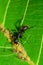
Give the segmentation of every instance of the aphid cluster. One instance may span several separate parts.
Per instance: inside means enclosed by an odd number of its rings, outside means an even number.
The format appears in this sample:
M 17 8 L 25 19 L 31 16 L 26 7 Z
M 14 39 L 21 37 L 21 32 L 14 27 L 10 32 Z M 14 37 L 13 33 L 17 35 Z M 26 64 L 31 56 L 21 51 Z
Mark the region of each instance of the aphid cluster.
M 4 34 L 7 38 L 9 42 L 11 42 L 13 50 L 13 51 L 17 53 L 19 58 L 27 61 L 30 65 L 34 65 L 33 61 L 31 61 L 30 56 L 29 58 L 26 52 L 21 44 L 22 43 L 19 43 L 18 39 L 21 38 L 22 38 L 23 34 L 28 28 L 28 26 L 22 26 L 18 28 L 18 32 L 15 32 L 15 34 L 13 34 L 8 30 L 3 27 L 5 26 L 0 25 L 0 29 Z

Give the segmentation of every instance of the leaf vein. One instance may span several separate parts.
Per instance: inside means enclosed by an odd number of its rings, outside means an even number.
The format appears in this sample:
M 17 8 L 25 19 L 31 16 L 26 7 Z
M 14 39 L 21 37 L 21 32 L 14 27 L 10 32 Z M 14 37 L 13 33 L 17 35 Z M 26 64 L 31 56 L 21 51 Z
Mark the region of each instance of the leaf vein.
M 21 21 L 21 25 L 20 23 L 21 27 L 24 21 L 27 10 L 29 2 L 29 0 L 27 0 L 26 8 L 25 9 L 23 17 Z
M 8 0 L 8 3 L 7 3 L 5 11 L 3 20 L 2 24 L 4 27 L 5 24 L 6 16 L 8 9 L 10 2 L 10 0 Z
M 43 34 L 42 36 L 41 44 L 40 48 L 37 61 L 36 64 L 37 65 L 39 65 L 40 58 L 43 45 Z

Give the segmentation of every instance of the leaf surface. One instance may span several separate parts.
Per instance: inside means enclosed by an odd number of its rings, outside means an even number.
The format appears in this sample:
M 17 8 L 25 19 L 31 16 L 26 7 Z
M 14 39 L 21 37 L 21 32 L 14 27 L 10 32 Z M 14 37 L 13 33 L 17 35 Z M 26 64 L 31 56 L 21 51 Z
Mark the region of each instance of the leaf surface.
M 43 65 L 43 59 L 42 61 L 43 57 L 43 49 L 42 51 L 43 48 L 42 49 L 41 47 L 41 43 L 43 47 L 43 40 L 42 41 L 43 36 L 42 38 L 43 32 L 43 0 L 30 0 L 28 6 L 27 10 L 23 23 L 23 25 L 27 25 L 31 27 L 31 26 L 35 26 L 34 27 L 27 30 L 24 34 L 21 40 L 23 42 L 20 42 L 24 44 L 23 45 L 28 55 L 29 57 L 30 55 L 31 60 L 33 60 L 35 64 L 36 64 L 39 65 Z M 8 7 L 7 12 L 6 11 L 6 9 L 7 3 L 8 5 L 9 0 L 4 0 L 0 0 L 0 23 L 3 23 L 4 17 L 4 15 L 5 17 L 5 21 L 4 26 L 11 31 L 12 29 L 16 30 L 15 24 L 16 25 L 18 25 L 19 21 L 17 20 L 20 20 L 23 16 L 25 11 L 27 0 L 23 1 L 25 0 L 10 0 L 10 3 L 9 3 Z M 21 65 L 19 64 L 24 65 L 28 65 L 28 63 L 23 61 L 18 58 L 16 54 L 13 54 L 13 53 L 10 48 L 10 50 L 8 49 L 6 49 L 0 48 L 0 57 L 1 61 L 0 59 L 0 65 Z M 0 34 L 0 45 L 2 46 L 6 46 L 4 47 L 9 46 L 11 47 L 11 46 L 7 39 L 1 31 Z M 41 48 L 41 51 L 39 60 L 38 64 L 37 63 L 39 55 L 40 49 Z M 5 11 L 6 13 L 6 17 L 5 14 L 5 13 Z M 21 21 L 20 22 L 21 24 Z M 9 55 L 10 54 L 12 55 Z M 9 56 L 6 56 L 7 55 Z

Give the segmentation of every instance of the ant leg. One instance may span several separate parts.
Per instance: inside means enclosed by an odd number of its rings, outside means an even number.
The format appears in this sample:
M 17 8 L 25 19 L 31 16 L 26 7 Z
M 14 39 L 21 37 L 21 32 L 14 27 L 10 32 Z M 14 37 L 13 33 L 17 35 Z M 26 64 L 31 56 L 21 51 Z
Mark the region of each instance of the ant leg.
M 36 25 L 29 27 L 29 29 L 34 28 Z
M 15 24 L 16 30 L 17 31 L 20 29 L 18 28 L 22 26 L 20 24 L 23 17 L 21 18 L 18 20 L 17 20 Z

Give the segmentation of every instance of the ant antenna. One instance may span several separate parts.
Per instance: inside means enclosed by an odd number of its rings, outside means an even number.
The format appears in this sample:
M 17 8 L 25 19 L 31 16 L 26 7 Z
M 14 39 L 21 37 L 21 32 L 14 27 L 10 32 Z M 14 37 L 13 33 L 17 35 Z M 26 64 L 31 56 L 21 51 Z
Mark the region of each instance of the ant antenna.
M 29 27 L 29 29 L 34 28 L 36 25 Z

